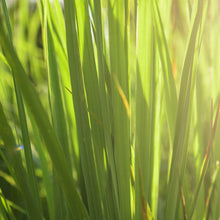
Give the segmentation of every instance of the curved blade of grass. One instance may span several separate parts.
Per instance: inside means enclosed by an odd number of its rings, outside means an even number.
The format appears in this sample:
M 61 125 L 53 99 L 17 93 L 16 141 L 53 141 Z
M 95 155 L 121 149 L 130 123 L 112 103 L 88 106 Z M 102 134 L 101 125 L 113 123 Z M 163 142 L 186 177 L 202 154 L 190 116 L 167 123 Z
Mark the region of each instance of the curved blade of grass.
M 94 24 L 93 29 L 97 50 L 98 68 L 99 84 L 100 102 L 101 108 L 101 112 L 102 120 L 104 131 L 104 135 L 106 147 L 106 152 L 109 168 L 110 166 L 111 177 L 113 182 L 112 184 L 114 195 L 112 196 L 112 200 L 115 205 L 116 210 L 115 211 L 115 215 L 114 219 L 119 219 L 119 205 L 117 189 L 117 185 L 115 165 L 113 151 L 112 141 L 110 111 L 108 107 L 109 99 L 107 98 L 112 95 L 111 88 L 111 84 L 110 75 L 106 61 L 104 56 L 103 47 L 104 42 L 103 35 L 102 21 L 101 10 L 101 4 L 100 0 L 94 0 L 94 12 L 93 10 Z M 106 91 L 106 85 L 108 89 L 108 92 Z M 109 204 L 110 202 L 108 198 Z M 112 215 L 112 210 L 111 213 Z
M 98 79 L 95 60 L 93 48 L 92 35 L 90 25 L 90 21 L 88 7 L 88 1 L 76 1 L 77 17 L 78 28 L 80 43 L 80 54 L 82 54 L 82 62 L 83 78 L 85 83 L 85 87 L 88 105 L 89 112 L 96 117 L 90 117 L 92 136 L 94 146 L 94 150 L 96 161 L 97 169 L 99 178 L 99 182 L 105 180 L 106 176 L 105 177 L 103 150 L 105 146 L 103 127 L 99 125 L 104 123 L 102 121 L 100 105 L 100 101 L 98 83 Z M 104 182 L 100 182 L 100 186 L 102 190 L 102 195 L 104 192 L 103 186 Z M 97 124 L 97 120 L 101 122 Z
M 135 191 L 135 219 L 141 219 L 143 214 L 142 200 L 144 199 L 146 204 L 149 204 L 150 207 L 154 206 L 153 213 L 156 215 L 157 198 L 156 197 L 157 192 L 154 187 L 158 184 L 158 177 L 159 173 L 153 173 L 154 168 L 158 171 L 160 162 L 156 159 L 160 156 L 154 154 L 159 152 L 159 146 L 154 145 L 159 143 L 155 139 L 159 132 L 157 124 L 155 127 L 156 118 L 155 118 L 159 110 L 156 106 L 158 104 L 160 89 L 158 78 L 159 71 L 158 70 L 158 57 L 156 53 L 156 42 L 154 38 L 152 9 L 153 9 L 152 1 L 143 1 L 139 1 L 137 12 L 137 46 L 136 50 L 137 55 L 136 74 L 136 126 L 135 149 L 135 172 L 136 176 Z M 144 186 L 141 193 L 140 185 Z
M 56 132 L 65 154 L 65 158 L 67 159 L 67 163 L 69 164 L 69 168 L 71 168 L 71 163 L 69 147 L 67 131 L 67 127 L 65 118 L 64 107 L 64 103 L 63 101 L 60 87 L 58 71 L 56 58 L 54 44 L 51 31 L 51 27 L 50 23 L 47 17 L 46 24 L 45 38 L 46 40 L 46 51 L 48 68 L 49 82 L 49 88 L 50 100 L 52 116 L 53 125 L 54 125 Z
M 80 56 L 79 45 L 77 37 L 76 25 L 75 21 L 76 17 L 76 10 L 75 1 L 69 0 L 64 0 L 65 15 L 65 19 L 67 42 L 67 46 L 69 66 L 71 80 L 72 90 L 72 94 L 76 119 L 77 131 L 79 144 L 79 148 L 82 167 L 83 173 L 85 179 L 86 191 L 87 192 L 90 215 L 90 219 L 103 219 L 103 206 L 101 198 L 101 190 L 99 185 L 96 166 L 93 146 L 91 138 L 91 134 L 87 109 L 85 92 L 84 89 L 83 79 Z
M 161 151 L 161 147 L 162 141 L 161 143 L 162 131 L 162 109 L 164 104 L 163 101 L 162 96 L 163 98 L 163 93 L 162 80 L 160 76 L 159 65 L 159 55 L 160 54 L 156 53 L 155 75 L 154 86 L 155 84 L 154 95 L 154 106 L 155 106 L 153 110 L 152 111 L 156 112 L 151 116 L 155 118 L 154 119 L 152 123 L 154 123 L 153 132 L 154 132 L 153 137 L 152 144 L 153 148 L 152 152 L 151 157 L 153 157 L 152 162 L 152 176 L 151 199 L 151 203 L 152 217 L 156 219 L 157 217 L 158 210 L 159 194 L 159 188 L 161 180 L 160 181 L 160 177 Z
M 159 53 L 161 65 L 162 67 L 163 83 L 164 81 L 163 86 L 165 90 L 165 101 L 166 113 L 168 124 L 170 140 L 171 144 L 174 138 L 176 114 L 177 110 L 177 99 L 176 88 L 174 79 L 173 75 L 172 66 L 169 53 L 168 45 L 165 34 L 164 27 L 161 17 L 161 14 L 159 10 L 158 3 L 154 0 L 153 7 L 153 13 L 154 33 L 156 38 L 156 42 Z M 155 217 L 156 215 L 157 217 L 157 206 L 152 204 L 152 209 Z M 156 142 L 162 138 L 158 137 L 155 140 L 155 144 L 154 149 L 154 150 L 158 149 L 155 147 L 159 145 L 160 144 L 156 144 Z M 159 152 L 155 152 L 155 161 L 159 159 L 158 158 Z M 158 126 L 162 123 L 157 122 L 155 125 Z M 157 199 L 158 194 L 154 195 Z M 159 116 L 158 117 L 157 115 L 156 120 L 158 120 Z M 155 163 L 153 167 L 157 167 Z M 154 130 L 158 132 L 159 129 Z M 155 171 L 152 173 L 154 174 L 157 172 Z M 154 182 L 153 186 L 155 186 L 155 182 Z M 170 159 L 171 157 L 173 155 L 170 155 Z M 159 175 L 159 170 L 158 172 L 158 177 Z M 155 96 L 158 97 L 158 95 Z M 159 104 L 162 105 L 162 103 Z
M 67 92 L 66 88 L 71 88 L 70 76 L 69 73 L 67 53 L 66 46 L 66 35 L 64 21 L 64 16 L 62 11 L 60 8 L 60 4 L 58 0 L 55 0 L 53 5 L 50 1 L 45 1 L 45 3 L 41 0 L 40 10 L 43 19 L 45 12 L 44 14 L 44 6 L 47 2 L 47 12 L 46 12 L 49 22 L 54 47 L 54 51 L 56 55 L 57 72 L 59 70 L 60 91 L 62 95 L 65 113 L 66 120 L 66 124 L 68 129 L 68 133 L 70 134 L 69 140 L 71 155 L 68 156 L 73 158 L 72 163 L 77 167 L 78 167 L 79 159 L 77 154 L 78 150 L 78 146 L 77 139 L 75 124 L 75 116 L 72 101 L 72 96 Z M 77 168 L 77 173 L 79 173 L 79 169 Z M 42 21 L 42 26 L 45 26 Z
M 60 44 L 61 45 L 62 45 L 64 51 L 66 52 L 66 35 L 65 26 L 64 15 L 62 11 L 61 5 L 59 0 L 54 0 L 52 5 L 48 0 L 49 11 L 50 13 L 53 30 L 55 31 L 55 33 L 59 40 Z
M 128 31 L 127 33 L 128 25 L 128 21 L 129 17 L 127 13 L 128 7 L 128 1 L 119 1 L 110 0 L 108 3 L 108 13 L 109 35 L 109 46 L 111 82 L 112 88 L 112 100 L 113 116 L 112 120 L 113 126 L 113 132 L 114 144 L 113 149 L 115 161 L 117 179 L 119 200 L 120 215 L 120 219 L 128 220 L 131 219 L 130 191 L 130 163 L 131 165 L 130 156 L 130 122 L 129 118 L 127 114 L 126 106 L 124 105 L 125 101 L 130 105 L 130 101 L 128 65 Z M 120 87 L 124 95 L 124 97 L 118 92 Z
M 191 112 L 194 89 L 196 71 L 197 61 L 199 53 L 199 49 L 201 44 L 201 37 L 203 32 L 204 22 L 206 15 L 208 1 L 202 1 L 194 5 L 194 17 L 190 34 L 183 67 L 182 74 L 180 91 L 179 98 L 175 131 L 173 147 L 173 153 L 171 167 L 170 175 L 167 194 L 167 202 L 165 214 L 165 219 L 170 220 L 174 219 L 176 214 L 177 208 L 177 202 L 179 199 L 179 191 L 178 182 L 179 182 L 178 175 L 182 179 L 184 175 L 184 172 L 187 155 L 189 132 L 190 128 L 190 124 Z
M 12 74 L 14 83 L 16 97 L 17 103 L 18 111 L 21 127 L 23 144 L 24 146 L 25 157 L 29 184 L 30 184 L 30 188 L 33 193 L 33 197 L 35 201 L 35 203 L 37 207 L 36 208 L 38 211 L 38 217 L 42 219 L 42 214 L 41 203 L 39 193 L 38 191 L 36 178 L 34 168 L 31 146 L 30 145 L 30 141 L 28 132 L 27 123 L 24 105 L 23 103 L 23 99 L 20 93 L 20 91 L 15 80 L 14 74 Z M 2 0 L 3 6 L 4 16 L 6 21 L 6 25 L 10 41 L 11 41 L 12 44 L 12 34 L 8 13 L 6 6 L 5 0 Z
M 177 108 L 177 98 L 175 82 L 174 80 L 171 61 L 169 53 L 167 41 L 165 35 L 164 28 L 162 22 L 160 13 L 157 2 L 155 0 L 154 2 L 154 8 L 153 6 L 154 11 L 153 16 L 154 16 L 155 34 L 157 38 L 157 42 L 160 56 L 163 73 L 164 84 L 165 92 L 165 100 L 166 110 L 168 121 L 170 131 L 171 141 L 173 141 L 175 129 L 175 124 Z
M 52 27 L 50 17 L 50 12 L 47 8 L 50 6 L 50 2 L 48 0 L 45 4 L 45 17 L 44 15 L 45 20 L 44 25 L 45 23 L 44 32 L 44 38 L 46 41 L 45 45 L 45 49 L 47 61 L 48 70 L 49 88 L 49 92 L 50 104 L 52 116 L 53 125 L 64 152 L 67 163 L 69 168 L 69 172 L 72 172 L 71 161 L 71 156 L 69 146 L 69 142 L 67 132 L 67 126 L 64 109 L 64 103 L 61 92 L 60 83 L 61 80 L 58 74 L 58 67 L 56 59 L 56 54 L 54 46 L 54 42 L 52 36 Z M 66 210 L 65 205 L 64 199 L 62 193 L 62 187 L 57 177 L 56 173 L 54 173 L 54 179 L 53 184 L 54 190 L 56 218 L 61 219 L 65 218 L 64 216 L 68 215 Z
M 98 74 L 96 67 L 95 57 L 94 52 L 93 34 L 91 30 L 89 12 L 89 1 L 76 1 L 77 15 L 77 19 L 79 35 L 80 51 L 82 55 L 82 61 L 83 73 L 87 98 L 89 112 L 91 117 L 90 118 L 92 135 L 92 139 L 94 144 L 94 150 L 99 180 L 105 213 L 105 217 L 111 219 L 115 219 L 116 214 L 114 209 L 110 211 L 108 207 L 114 207 L 114 204 L 111 204 L 115 201 L 114 194 L 113 194 L 111 199 L 106 197 L 106 191 L 110 191 L 113 189 L 106 189 L 112 185 L 107 183 L 107 175 L 106 169 L 104 165 L 104 157 L 103 153 L 105 148 L 105 141 L 104 132 L 110 132 L 109 130 L 105 131 L 103 124 L 104 121 L 102 117 L 101 108 L 101 104 L 100 95 L 101 93 L 99 89 Z
M 19 60 L 13 47 L 8 40 L 4 31 L 2 24 L 0 26 L 0 43 L 4 49 L 6 58 L 14 73 L 16 82 L 17 82 L 25 100 L 30 110 L 34 117 L 42 136 L 44 140 L 54 166 L 57 172 L 61 182 L 63 186 L 64 191 L 73 215 L 77 219 L 83 219 L 87 218 L 87 213 L 85 208 L 82 202 L 76 189 L 71 175 L 68 171 L 68 166 L 66 161 L 65 156 L 61 148 L 60 144 L 54 131 L 51 126 L 48 118 L 45 111 L 42 106 L 36 92 L 31 85 Z
M 214 139 L 216 131 L 218 119 L 220 111 L 220 99 L 218 105 L 218 106 L 215 119 L 214 124 L 211 131 L 209 142 L 207 148 L 207 149 L 203 162 L 201 169 L 200 175 L 199 182 L 197 186 L 196 191 L 193 197 L 192 203 L 191 204 L 190 217 L 191 219 L 195 210 L 196 201 L 197 201 L 200 189 L 206 173 L 210 159 L 211 151 L 211 149 L 213 146 Z
M 46 54 L 47 65 L 48 71 L 48 83 L 49 93 L 50 107 L 52 118 L 52 124 L 56 132 L 56 134 L 60 142 L 66 158 L 68 164 L 69 172 L 71 172 L 71 155 L 69 149 L 68 137 L 67 132 L 67 124 L 65 119 L 63 101 L 61 94 L 60 82 L 61 80 L 58 74 L 58 68 L 57 64 L 53 38 L 52 37 L 52 30 L 54 33 L 50 20 L 50 15 L 51 17 L 50 11 L 46 9 L 50 6 L 50 2 L 46 0 L 45 5 L 45 9 L 44 34 L 43 34 L 45 41 L 45 48 L 44 50 Z M 53 201 L 55 214 L 55 219 L 59 220 L 64 218 L 69 215 L 68 208 L 67 210 L 65 199 L 64 199 L 62 187 L 56 173 L 53 169 L 53 182 L 52 182 L 54 202 Z

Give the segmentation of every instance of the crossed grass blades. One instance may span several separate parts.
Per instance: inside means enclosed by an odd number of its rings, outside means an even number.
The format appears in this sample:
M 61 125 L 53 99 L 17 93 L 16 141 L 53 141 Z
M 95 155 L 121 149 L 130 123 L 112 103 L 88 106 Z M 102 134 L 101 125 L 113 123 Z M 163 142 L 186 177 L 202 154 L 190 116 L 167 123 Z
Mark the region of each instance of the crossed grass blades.
M 21 0 L 8 9 L 5 0 L 1 0 L 0 27 L 0 75 L 0 200 L 0 219 L 118 219 L 122 220 L 137 219 L 220 219 L 220 178 L 218 174 L 220 155 L 220 139 L 218 121 L 220 106 L 219 93 L 220 68 L 218 60 L 220 48 L 219 44 L 220 6 L 218 1 L 210 0 L 181 1 L 177 0 L 156 1 L 150 0 L 64 0 L 63 4 L 58 1 L 41 0 L 34 6 L 25 0 Z

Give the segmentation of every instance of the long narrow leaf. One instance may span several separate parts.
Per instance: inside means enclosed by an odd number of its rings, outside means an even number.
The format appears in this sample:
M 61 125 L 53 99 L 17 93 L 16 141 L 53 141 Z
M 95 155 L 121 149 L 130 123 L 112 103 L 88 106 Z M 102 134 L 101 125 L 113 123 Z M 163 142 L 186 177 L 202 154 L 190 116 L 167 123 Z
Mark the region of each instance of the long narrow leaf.
M 63 185 L 64 191 L 67 199 L 72 211 L 72 215 L 78 218 L 87 218 L 87 213 L 83 204 L 77 192 L 71 175 L 68 171 L 68 166 L 65 157 L 55 133 L 50 124 L 49 120 L 35 91 L 31 85 L 19 60 L 14 49 L 8 40 L 4 31 L 2 24 L 0 26 L 0 43 L 4 50 L 6 58 L 12 69 L 15 75 L 16 82 L 17 82 L 21 90 L 25 100 L 28 106 L 34 117 L 40 131 L 43 137 L 49 153 L 53 162 L 54 166 Z

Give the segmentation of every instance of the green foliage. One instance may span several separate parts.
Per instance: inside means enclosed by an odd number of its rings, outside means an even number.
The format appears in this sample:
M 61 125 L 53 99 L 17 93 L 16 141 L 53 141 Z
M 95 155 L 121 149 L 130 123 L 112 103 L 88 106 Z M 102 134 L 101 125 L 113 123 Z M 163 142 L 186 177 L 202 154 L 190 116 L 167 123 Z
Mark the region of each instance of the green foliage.
M 1 0 L 0 9 L 0 198 L 0 219 L 118 219 L 123 220 L 138 219 L 220 219 L 220 179 L 219 172 L 220 150 L 220 128 L 219 124 L 220 98 L 219 76 L 220 68 L 218 60 L 220 52 L 219 33 L 220 23 L 219 2 L 212 0 L 181 1 L 177 0 L 156 1 L 150 0 L 64 0 L 64 5 L 56 1 L 42 0 L 33 6 L 26 0 L 21 0 L 12 8 L 7 8 L 5 0 Z

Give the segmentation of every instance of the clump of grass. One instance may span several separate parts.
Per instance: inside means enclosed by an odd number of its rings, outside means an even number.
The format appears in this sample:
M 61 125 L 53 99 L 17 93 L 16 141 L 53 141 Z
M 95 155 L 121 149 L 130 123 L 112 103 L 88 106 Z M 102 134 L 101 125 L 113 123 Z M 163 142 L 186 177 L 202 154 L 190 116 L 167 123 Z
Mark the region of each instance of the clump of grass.
M 0 187 L 0 219 L 126 219 L 216 219 L 220 218 L 219 163 L 220 158 L 218 118 L 220 107 L 218 80 L 220 68 L 217 59 L 220 49 L 218 39 L 219 21 L 218 2 L 214 1 L 160 1 L 64 0 L 63 9 L 58 1 L 40 0 L 35 11 L 29 10 L 27 0 L 21 0 L 15 12 L 9 13 L 5 0 L 1 0 L 0 27 L 1 67 L 0 134 L 1 154 Z M 17 148 L 17 144 L 22 144 L 24 150 Z

